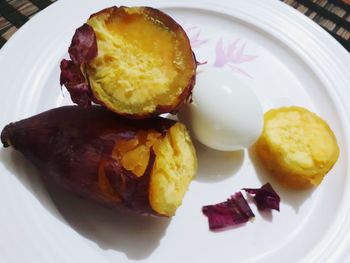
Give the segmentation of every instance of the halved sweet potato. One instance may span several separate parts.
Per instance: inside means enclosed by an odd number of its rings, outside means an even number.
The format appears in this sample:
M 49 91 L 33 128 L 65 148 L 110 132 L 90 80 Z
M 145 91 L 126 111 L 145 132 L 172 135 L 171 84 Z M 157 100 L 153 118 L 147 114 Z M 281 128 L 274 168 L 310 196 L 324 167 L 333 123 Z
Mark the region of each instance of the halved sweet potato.
M 74 64 L 79 63 L 82 72 L 91 88 L 92 94 L 91 100 L 105 106 L 112 111 L 124 116 L 134 118 L 144 118 L 167 112 L 175 112 L 182 104 L 190 99 L 191 92 L 195 82 L 196 62 L 188 38 L 183 28 L 170 17 L 159 10 L 148 7 L 111 7 L 92 15 L 84 25 L 76 31 L 69 49 L 71 58 Z M 66 85 L 74 99 L 68 82 L 63 82 L 61 74 L 61 84 Z M 94 39 L 97 43 L 97 53 L 95 48 Z M 95 58 L 91 58 L 91 54 L 95 54 Z
M 76 106 L 67 106 L 48 111 L 24 120 L 6 125 L 1 134 L 1 141 L 5 147 L 12 146 L 23 154 L 36 165 L 44 178 L 52 180 L 59 186 L 67 190 L 106 205 L 114 206 L 122 204 L 132 210 L 145 214 L 172 216 L 180 204 L 197 169 L 196 154 L 190 138 L 184 125 L 175 121 L 158 117 L 145 120 L 133 120 L 121 118 L 99 106 L 93 106 L 86 109 Z

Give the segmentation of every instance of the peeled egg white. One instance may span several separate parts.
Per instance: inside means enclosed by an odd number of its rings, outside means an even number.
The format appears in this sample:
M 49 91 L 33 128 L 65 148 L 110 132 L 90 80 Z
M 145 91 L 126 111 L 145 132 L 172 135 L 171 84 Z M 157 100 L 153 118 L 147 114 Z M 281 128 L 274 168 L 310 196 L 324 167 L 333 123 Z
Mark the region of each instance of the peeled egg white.
M 193 90 L 192 103 L 185 106 L 180 111 L 178 116 L 180 121 L 184 122 L 195 137 L 203 144 L 214 149 L 224 151 L 234 151 L 249 147 L 256 142 L 262 132 L 263 126 L 263 111 L 260 102 L 252 89 L 243 83 L 231 72 L 221 69 L 211 68 L 207 68 L 197 74 L 196 84 Z

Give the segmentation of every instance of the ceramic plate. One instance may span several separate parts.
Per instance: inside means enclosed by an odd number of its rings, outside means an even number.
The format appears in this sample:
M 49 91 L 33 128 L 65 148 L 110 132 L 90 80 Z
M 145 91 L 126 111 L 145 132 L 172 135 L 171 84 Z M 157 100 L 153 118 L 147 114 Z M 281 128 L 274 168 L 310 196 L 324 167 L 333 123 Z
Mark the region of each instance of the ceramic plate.
M 38 14 L 20 29 L 0 51 L 1 127 L 8 123 L 70 102 L 69 94 L 59 86 L 59 61 L 68 56 L 67 49 L 75 29 L 85 21 L 91 13 L 113 5 L 146 5 L 161 9 L 170 15 L 182 25 L 189 35 L 194 52 L 200 62 L 208 61 L 200 68 L 215 67 L 228 71 L 253 87 L 265 110 L 285 105 L 297 105 L 306 107 L 323 117 L 330 125 L 336 134 L 341 150 L 340 158 L 319 188 L 307 191 L 293 191 L 283 189 L 260 169 L 252 150 L 229 153 L 214 151 L 197 144 L 199 171 L 176 215 L 171 219 L 141 217 L 133 214 L 109 210 L 63 193 L 51 186 L 43 184 L 33 167 L 19 154 L 9 149 L 1 149 L 0 175 L 0 234 L 0 262 L 153 262 L 329 262 L 349 262 L 350 235 L 349 126 L 350 108 L 349 104 L 350 62 L 349 54 L 340 45 L 318 26 L 296 11 L 278 1 L 266 0 L 176 1 L 60 0 Z M 243 226 L 217 233 L 208 231 L 207 218 L 201 214 L 202 205 L 220 202 L 243 187 L 259 187 L 266 182 L 271 182 L 282 198 L 281 211 L 268 214 L 260 213 L 252 206 L 257 219 Z

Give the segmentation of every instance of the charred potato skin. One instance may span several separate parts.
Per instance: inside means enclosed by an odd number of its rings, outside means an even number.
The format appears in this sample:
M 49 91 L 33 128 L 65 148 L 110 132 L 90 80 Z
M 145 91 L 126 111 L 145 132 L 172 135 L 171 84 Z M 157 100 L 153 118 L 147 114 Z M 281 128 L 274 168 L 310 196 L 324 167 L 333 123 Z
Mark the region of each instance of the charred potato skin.
M 110 207 L 115 207 L 121 204 L 130 209 L 142 214 L 160 215 L 151 208 L 148 197 L 150 176 L 155 156 L 152 150 L 144 176 L 138 177 L 131 172 L 123 169 L 119 161 L 112 157 L 112 152 L 116 142 L 122 140 L 127 140 L 134 137 L 137 131 L 141 129 L 154 129 L 163 134 L 177 122 L 159 117 L 146 120 L 131 120 L 119 117 L 103 108 L 98 106 L 93 106 L 87 109 L 76 106 L 66 106 L 45 112 L 27 119 L 7 125 L 1 133 L 1 141 L 5 147 L 12 146 L 19 151 L 37 167 L 44 180 L 51 180 L 59 186 L 66 190 Z M 104 163 L 104 172 L 113 190 L 112 193 L 105 193 L 99 186 L 99 169 L 101 169 L 101 163 Z
M 117 112 L 111 107 L 102 100 L 98 98 L 93 88 L 91 89 L 93 96 L 93 101 L 98 104 L 99 104 L 116 113 L 121 116 L 131 119 L 143 119 L 158 116 L 161 114 L 168 113 L 176 114 L 183 105 L 191 102 L 192 92 L 196 82 L 196 75 L 197 63 L 195 55 L 193 51 L 191 51 L 193 67 L 192 71 L 192 75 L 188 82 L 187 86 L 183 90 L 182 92 L 172 104 L 166 105 L 157 105 L 156 109 L 152 112 L 139 114 L 130 114 L 121 112 Z M 191 50 L 190 42 L 183 28 L 175 21 L 171 17 L 157 9 L 141 6 L 143 7 L 139 7 L 145 14 L 149 16 L 157 19 L 163 23 L 167 27 L 174 32 L 182 32 L 186 36 L 185 40 L 187 49 Z M 112 6 L 91 15 L 89 19 L 101 15 L 109 15 L 118 14 L 124 12 L 128 7 L 124 6 L 116 7 L 117 6 Z M 89 78 L 88 67 L 88 63 L 84 63 L 81 68 L 82 72 L 86 78 L 91 88 L 91 82 Z

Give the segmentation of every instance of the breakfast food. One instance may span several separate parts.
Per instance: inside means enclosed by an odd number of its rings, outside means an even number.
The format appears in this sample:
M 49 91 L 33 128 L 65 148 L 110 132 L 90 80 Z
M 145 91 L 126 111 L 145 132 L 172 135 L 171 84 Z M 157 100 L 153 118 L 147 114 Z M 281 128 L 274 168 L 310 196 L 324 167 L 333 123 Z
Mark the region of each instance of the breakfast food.
M 159 10 L 148 7 L 110 7 L 92 15 L 83 26 L 78 29 L 73 37 L 69 52 L 71 60 L 62 60 L 61 65 L 61 85 L 65 85 L 70 93 L 73 101 L 79 105 L 85 107 L 89 106 L 92 101 L 102 105 L 114 112 L 129 118 L 144 118 L 170 112 L 176 112 L 181 105 L 190 100 L 191 92 L 195 82 L 195 76 L 197 64 L 185 31 L 170 17 Z
M 301 107 L 282 107 L 284 108 L 274 109 L 267 112 L 264 117 L 264 127 L 263 132 L 256 144 L 256 151 L 258 156 L 266 167 L 279 182 L 286 186 L 299 189 L 312 187 L 320 184 L 326 174 L 333 166 L 337 160 L 339 155 L 339 149 L 336 138 L 334 134 L 326 122 L 315 114 Z
M 172 216 L 180 205 L 197 168 L 196 154 L 190 138 L 184 125 L 175 121 L 158 117 L 145 120 L 133 120 L 122 118 L 100 106 L 92 106 L 86 109 L 76 106 L 66 106 L 47 111 L 32 117 L 7 125 L 1 133 L 1 141 L 5 147 L 11 146 L 25 155 L 25 157 L 35 164 L 44 178 L 53 181 L 57 185 L 69 191 L 98 202 L 113 207 L 121 204 L 130 209 L 140 213 L 167 216 Z
M 200 72 L 196 79 L 196 87 L 193 91 L 192 97 L 193 103 L 188 104 L 181 108 L 178 114 L 179 119 L 186 125 L 196 139 L 205 145 L 211 148 L 222 151 L 232 151 L 241 150 L 254 144 L 259 137 L 263 129 L 264 115 L 261 105 L 256 95 L 252 89 L 241 81 L 230 72 L 208 67 Z

